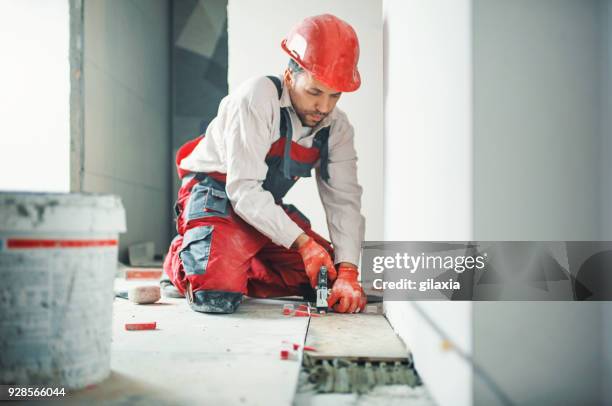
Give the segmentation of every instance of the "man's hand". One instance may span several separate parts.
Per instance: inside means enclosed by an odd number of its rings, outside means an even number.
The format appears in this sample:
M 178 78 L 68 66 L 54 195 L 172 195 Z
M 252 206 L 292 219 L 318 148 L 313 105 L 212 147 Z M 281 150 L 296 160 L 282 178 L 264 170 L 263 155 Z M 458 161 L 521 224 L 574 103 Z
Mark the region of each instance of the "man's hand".
M 357 279 L 358 275 L 357 267 L 351 264 L 341 263 L 338 267 L 337 278 L 331 289 L 331 294 L 328 300 L 328 306 L 333 308 L 337 313 L 353 313 L 363 311 L 367 302 L 367 297 Z
M 305 234 L 301 234 L 294 244 L 297 245 L 297 249 L 303 260 L 306 273 L 310 281 L 311 286 L 316 289 L 318 282 L 318 277 L 321 266 L 326 266 L 328 270 L 328 278 L 332 281 L 336 279 L 336 271 L 332 259 L 327 251 L 311 237 Z

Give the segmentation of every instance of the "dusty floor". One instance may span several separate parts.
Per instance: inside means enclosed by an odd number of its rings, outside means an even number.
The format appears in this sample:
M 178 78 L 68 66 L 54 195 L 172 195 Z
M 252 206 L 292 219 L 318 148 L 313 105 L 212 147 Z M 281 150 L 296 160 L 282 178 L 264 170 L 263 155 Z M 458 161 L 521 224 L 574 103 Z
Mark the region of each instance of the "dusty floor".
M 75 394 L 71 399 L 76 403 L 87 401 L 102 401 L 106 404 L 140 404 L 213 405 L 228 404 L 251 405 L 291 405 L 296 389 L 301 359 L 281 360 L 279 355 L 283 341 L 303 342 L 308 322 L 306 317 L 286 317 L 281 314 L 282 303 L 256 299 L 247 299 L 235 314 L 227 315 L 211 315 L 192 311 L 184 299 L 161 298 L 160 303 L 149 305 L 137 305 L 127 300 L 116 298 L 114 303 L 113 326 L 113 339 L 111 349 L 111 368 L 113 373 L 107 381 Z M 152 331 L 125 331 L 124 324 L 128 323 L 157 321 L 157 329 Z M 119 280 L 117 286 L 124 288 L 129 284 Z
M 288 317 L 281 314 L 282 302 L 275 300 L 247 299 L 235 314 L 227 315 L 211 315 L 192 311 L 184 299 L 161 298 L 160 303 L 152 305 L 137 305 L 127 300 L 116 298 L 114 303 L 113 326 L 113 339 L 111 349 L 111 376 L 104 382 L 73 394 L 70 398 L 71 404 L 140 405 L 288 405 L 308 406 L 380 404 L 389 405 L 402 404 L 433 405 L 423 387 L 412 389 L 406 386 L 392 386 L 378 387 L 366 395 L 344 394 L 317 394 L 309 387 L 301 370 L 301 355 L 294 351 L 290 360 L 280 360 L 280 351 L 285 342 L 303 344 L 308 325 L 308 317 Z M 125 323 L 157 321 L 157 329 L 152 331 L 125 331 Z M 130 283 L 118 279 L 118 288 L 126 288 Z

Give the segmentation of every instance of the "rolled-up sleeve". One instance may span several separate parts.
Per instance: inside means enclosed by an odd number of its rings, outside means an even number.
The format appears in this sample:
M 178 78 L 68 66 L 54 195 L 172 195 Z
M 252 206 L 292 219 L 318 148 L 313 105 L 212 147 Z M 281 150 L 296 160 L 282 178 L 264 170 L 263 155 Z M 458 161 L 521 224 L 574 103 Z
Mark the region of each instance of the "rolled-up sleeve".
M 320 168 L 317 168 L 317 183 L 320 196 L 325 211 L 329 231 L 335 252 L 334 263 L 347 262 L 358 265 L 362 242 L 364 238 L 365 228 L 365 219 L 361 213 L 361 205 L 362 187 L 358 184 L 357 173 L 357 157 L 353 142 L 354 136 L 354 129 L 347 120 L 341 120 L 332 130 L 335 140 L 330 139 L 329 150 L 329 161 L 328 165 L 329 179 L 326 183 L 320 176 Z
M 229 198 L 236 213 L 248 223 L 277 244 L 289 248 L 298 236 L 303 232 L 301 228 L 291 220 L 281 207 L 275 204 L 272 194 L 262 188 L 268 168 L 265 162 L 265 158 L 273 141 L 272 134 L 272 119 L 275 109 L 280 108 L 269 102 L 258 102 L 248 98 L 234 101 L 228 107 L 228 112 L 225 142 L 225 150 L 227 168 L 226 189 Z

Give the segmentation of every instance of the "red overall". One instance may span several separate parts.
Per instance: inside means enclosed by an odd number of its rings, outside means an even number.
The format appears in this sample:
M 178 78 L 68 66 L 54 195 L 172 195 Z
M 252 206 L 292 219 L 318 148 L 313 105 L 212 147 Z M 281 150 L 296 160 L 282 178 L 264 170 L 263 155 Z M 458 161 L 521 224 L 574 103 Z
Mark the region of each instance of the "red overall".
M 173 239 L 164 263 L 164 270 L 177 289 L 187 296 L 192 309 L 203 312 L 224 313 L 233 313 L 241 302 L 244 294 L 253 297 L 275 297 L 292 295 L 309 296 L 314 295 L 304 268 L 302 259 L 298 252 L 275 244 L 236 214 L 231 205 L 225 191 L 225 173 L 190 173 L 177 166 L 205 137 L 202 136 L 183 145 L 177 153 L 176 161 L 178 173 L 183 182 L 178 194 L 176 206 L 178 236 Z M 294 206 L 282 204 L 282 198 L 299 177 L 309 176 L 313 165 L 321 159 L 322 178 L 327 179 L 327 140 L 330 128 L 319 129 L 311 148 L 307 148 L 292 141 L 290 121 L 286 110 L 281 109 L 281 138 L 273 143 L 266 157 L 268 172 L 262 187 L 272 193 L 277 204 L 281 205 L 293 221 L 333 255 L 331 244 L 311 230 L 309 221 Z M 280 92 L 280 83 L 275 81 L 276 85 Z

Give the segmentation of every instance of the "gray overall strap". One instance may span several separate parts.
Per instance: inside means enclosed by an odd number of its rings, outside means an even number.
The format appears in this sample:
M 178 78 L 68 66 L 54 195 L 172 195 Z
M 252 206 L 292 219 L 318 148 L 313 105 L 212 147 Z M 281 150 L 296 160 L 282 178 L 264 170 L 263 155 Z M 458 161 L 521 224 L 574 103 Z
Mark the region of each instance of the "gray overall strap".
M 330 178 L 329 173 L 328 167 L 329 159 L 329 150 L 328 143 L 330 127 L 329 126 L 321 129 L 318 135 L 320 135 L 322 139 L 321 144 L 319 149 L 320 151 L 320 163 L 321 177 L 324 181 L 328 183 Z
M 281 108 L 281 119 L 280 128 L 281 134 L 284 134 L 286 139 L 284 151 L 283 168 L 283 176 L 287 179 L 291 179 L 290 171 L 291 161 L 290 154 L 292 139 L 292 130 L 293 132 L 289 111 L 285 108 Z M 327 182 L 329 179 L 328 163 L 329 159 L 328 140 L 330 127 L 326 127 L 320 130 L 322 141 L 319 146 L 320 151 L 321 173 L 322 179 Z M 271 75 L 267 76 L 273 83 L 277 90 L 279 100 L 282 95 L 282 81 L 276 76 Z
M 284 120 L 287 124 L 286 125 L 286 137 L 284 149 L 283 170 L 283 174 L 286 179 L 291 179 L 290 171 L 291 163 L 291 158 L 290 153 L 292 141 L 292 134 L 293 130 L 289 113 L 285 107 L 281 111 L 281 115 L 284 116 Z
M 290 116 L 288 110 L 285 108 L 281 108 L 281 119 L 280 130 L 282 135 L 283 133 L 286 139 L 285 141 L 283 165 L 283 176 L 287 179 L 291 179 L 290 171 L 291 163 L 291 159 L 290 154 L 292 139 L 292 128 Z M 267 76 L 273 83 L 276 87 L 279 99 L 281 98 L 282 94 L 282 84 L 280 79 L 276 76 L 269 75 L 271 76 Z
M 277 90 L 279 100 L 280 99 L 282 95 L 282 86 L 281 81 L 277 76 L 269 75 L 270 76 L 265 76 L 272 81 L 276 88 Z

